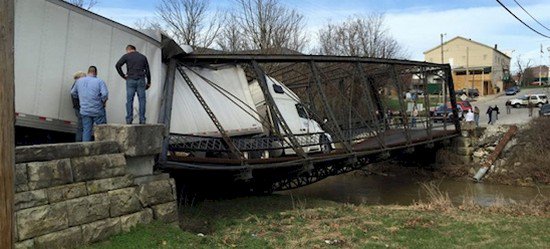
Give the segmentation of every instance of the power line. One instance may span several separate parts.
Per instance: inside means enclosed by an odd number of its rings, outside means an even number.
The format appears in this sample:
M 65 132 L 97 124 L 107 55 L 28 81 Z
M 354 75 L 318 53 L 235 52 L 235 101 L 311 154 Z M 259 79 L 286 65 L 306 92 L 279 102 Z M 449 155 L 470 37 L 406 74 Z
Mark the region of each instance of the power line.
M 527 11 L 520 3 L 515 0 L 513 1 L 526 13 L 536 22 L 547 30 L 550 31 L 550 29 L 544 25 L 540 22 Z
M 514 17 L 524 25 L 534 32 L 544 37 L 549 38 L 550 38 L 550 36 L 548 36 L 536 30 L 527 24 L 522 20 L 518 17 L 503 4 L 500 0 L 496 0 L 500 5 Z

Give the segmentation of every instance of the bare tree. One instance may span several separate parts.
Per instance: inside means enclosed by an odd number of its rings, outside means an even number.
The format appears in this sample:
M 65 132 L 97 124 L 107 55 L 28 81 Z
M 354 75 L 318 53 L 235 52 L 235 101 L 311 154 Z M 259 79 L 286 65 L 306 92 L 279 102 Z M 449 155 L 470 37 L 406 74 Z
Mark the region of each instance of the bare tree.
M 284 6 L 277 0 L 234 0 L 236 5 L 233 14 L 228 20 L 228 24 L 222 32 L 217 42 L 220 47 L 232 51 L 236 49 L 247 49 L 260 50 L 264 52 L 276 52 L 286 48 L 291 50 L 300 51 L 304 49 L 307 43 L 307 39 L 304 32 L 305 22 L 304 17 L 294 9 L 290 9 Z
M 221 22 L 217 14 L 209 15 L 209 0 L 161 0 L 157 8 L 157 14 L 167 32 L 174 37 L 177 42 L 197 47 L 210 47 L 214 42 L 221 29 Z
M 90 10 L 100 2 L 97 0 L 65 0 L 68 2 L 81 8 L 85 9 Z
M 161 24 L 157 21 L 153 19 L 150 19 L 146 17 L 142 18 L 141 18 L 135 21 L 133 25 L 134 28 L 140 30 L 147 29 L 151 29 L 164 31 L 164 29 Z
M 396 40 L 388 34 L 387 30 L 384 26 L 384 15 L 379 13 L 373 13 L 366 16 L 362 16 L 358 15 L 350 17 L 345 21 L 341 23 L 333 24 L 329 23 L 326 27 L 319 30 L 319 41 L 320 45 L 319 52 L 322 54 L 333 55 L 356 56 L 387 58 L 396 58 L 405 56 L 403 50 Z
M 530 59 L 525 62 L 522 60 L 521 55 L 518 55 L 517 59 L 516 64 L 518 68 L 518 72 L 517 72 L 519 84 L 523 86 L 527 85 L 529 83 L 534 79 L 533 72 L 532 67 L 531 69 L 532 60 Z
M 224 51 L 234 52 L 248 49 L 247 45 L 244 38 L 244 33 L 241 31 L 239 23 L 238 18 L 234 13 L 229 13 L 224 20 L 226 20 L 224 28 L 221 30 L 216 42 L 220 49 Z

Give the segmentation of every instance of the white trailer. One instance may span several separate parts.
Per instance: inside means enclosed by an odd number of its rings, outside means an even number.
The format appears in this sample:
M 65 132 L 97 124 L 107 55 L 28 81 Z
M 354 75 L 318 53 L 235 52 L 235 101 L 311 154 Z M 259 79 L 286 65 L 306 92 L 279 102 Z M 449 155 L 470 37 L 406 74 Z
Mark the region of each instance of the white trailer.
M 125 52 L 125 47 L 130 43 L 148 58 L 152 76 L 152 86 L 147 92 L 147 123 L 155 123 L 159 120 L 166 66 L 162 64 L 161 33 L 155 32 L 143 33 L 60 0 L 15 0 L 15 90 L 16 126 L 63 132 L 75 132 L 76 118 L 69 93 L 74 81 L 71 76 L 77 71 L 86 71 L 91 64 L 98 68 L 98 77 L 105 81 L 109 90 L 109 99 L 107 103 L 107 123 L 125 123 L 126 86 L 124 80 L 120 78 L 114 65 Z M 213 65 L 208 67 L 193 67 L 183 69 L 217 117 L 229 136 L 238 137 L 268 135 L 271 121 L 266 103 L 256 81 L 249 82 L 242 68 L 234 65 Z M 182 77 L 176 73 L 172 108 L 170 133 L 219 137 L 219 132 Z M 289 89 L 275 79 L 267 77 L 271 95 L 293 134 L 324 133 L 319 124 L 308 115 L 299 98 Z M 321 151 L 320 146 L 303 146 L 306 152 Z M 318 142 L 320 138 L 319 134 L 311 135 L 309 144 Z M 136 97 L 134 105 L 135 121 L 138 114 Z M 219 89 L 212 87 L 211 82 L 216 83 Z M 293 153 L 291 149 L 286 153 Z
M 156 123 L 160 106 L 163 80 L 162 71 L 160 33 L 150 36 L 60 0 L 15 0 L 15 90 L 16 126 L 28 127 L 63 132 L 74 132 L 76 120 L 69 92 L 74 82 L 71 76 L 77 71 L 86 71 L 91 64 L 98 68 L 98 77 L 106 82 L 109 92 L 109 98 L 106 109 L 108 123 L 125 123 L 125 108 L 126 97 L 125 81 L 116 73 L 115 64 L 125 52 L 125 47 L 130 44 L 136 45 L 138 51 L 148 57 L 152 78 L 152 86 L 147 92 L 147 123 Z M 134 112 L 137 117 L 137 97 Z

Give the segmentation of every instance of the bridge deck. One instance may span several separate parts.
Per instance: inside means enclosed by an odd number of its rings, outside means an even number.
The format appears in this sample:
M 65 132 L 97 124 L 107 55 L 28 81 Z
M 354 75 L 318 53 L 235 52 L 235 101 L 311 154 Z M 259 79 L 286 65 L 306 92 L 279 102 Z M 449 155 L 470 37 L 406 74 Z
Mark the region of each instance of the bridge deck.
M 410 138 L 410 144 L 403 129 L 392 129 L 384 132 L 378 137 L 371 137 L 363 140 L 353 145 L 353 151 L 357 154 L 369 154 L 369 152 L 376 153 L 393 150 L 407 146 L 412 146 L 433 141 L 442 139 L 456 135 L 455 129 L 443 130 L 432 130 L 431 137 L 426 129 L 409 130 Z M 218 167 L 241 165 L 242 163 L 239 159 L 217 158 L 188 157 L 172 155 L 168 159 L 173 162 L 179 162 L 193 164 L 200 168 L 200 165 L 208 165 Z M 293 162 L 297 163 L 304 159 L 297 156 L 286 156 L 282 157 L 263 159 L 250 159 L 246 161 L 249 165 L 261 165 L 269 167 L 270 164 L 276 165 L 281 163 L 292 166 Z M 338 149 L 326 154 L 320 153 L 307 155 L 309 159 L 316 162 L 320 162 L 344 159 L 351 154 L 342 149 Z

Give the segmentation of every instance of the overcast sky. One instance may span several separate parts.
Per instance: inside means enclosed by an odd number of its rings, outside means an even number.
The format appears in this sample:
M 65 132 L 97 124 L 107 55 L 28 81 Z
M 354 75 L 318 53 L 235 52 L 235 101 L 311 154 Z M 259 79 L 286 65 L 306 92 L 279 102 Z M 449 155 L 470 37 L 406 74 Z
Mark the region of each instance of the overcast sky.
M 534 64 L 540 64 L 540 44 L 544 47 L 544 57 L 543 64 L 550 64 L 550 54 L 547 50 L 550 45 L 550 39 L 541 36 L 533 32 L 516 20 L 508 13 L 494 0 L 339 0 L 280 0 L 283 4 L 296 9 L 306 17 L 308 33 L 315 37 L 319 28 L 330 22 L 338 22 L 352 15 L 373 12 L 381 12 L 386 14 L 386 26 L 390 33 L 407 51 L 410 59 L 419 60 L 424 60 L 423 52 L 438 45 L 441 33 L 446 33 L 445 40 L 451 39 L 459 35 L 492 46 L 497 43 L 499 50 L 509 53 L 513 51 L 512 56 L 514 60 L 519 54 L 523 60 L 532 59 Z M 139 18 L 155 16 L 155 6 L 159 0 L 100 0 L 99 4 L 93 9 L 96 13 L 130 26 Z M 550 0 L 516 0 L 540 22 L 550 29 Z M 534 28 L 550 37 L 550 31 L 541 26 L 534 21 L 518 7 L 514 0 L 500 0 L 506 5 L 519 17 Z M 212 9 L 227 9 L 231 7 L 232 0 L 212 0 L 211 5 Z

